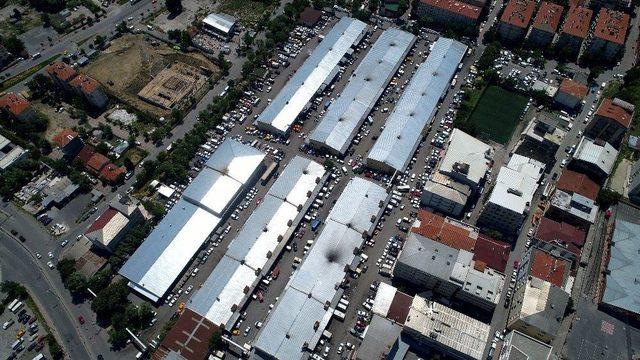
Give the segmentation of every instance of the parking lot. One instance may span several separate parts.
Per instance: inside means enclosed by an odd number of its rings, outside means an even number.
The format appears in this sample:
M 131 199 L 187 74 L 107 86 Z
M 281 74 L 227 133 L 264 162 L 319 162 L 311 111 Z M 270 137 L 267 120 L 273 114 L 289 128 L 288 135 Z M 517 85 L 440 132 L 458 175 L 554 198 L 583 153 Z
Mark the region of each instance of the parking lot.
M 0 324 L 2 324 L 2 329 L 0 329 L 0 357 L 3 359 L 26 358 L 30 359 L 41 353 L 46 356 L 48 355 L 45 351 L 45 338 L 47 334 L 42 325 L 37 319 L 33 312 L 25 305 L 25 301 L 12 301 L 8 305 L 4 312 L 0 316 Z

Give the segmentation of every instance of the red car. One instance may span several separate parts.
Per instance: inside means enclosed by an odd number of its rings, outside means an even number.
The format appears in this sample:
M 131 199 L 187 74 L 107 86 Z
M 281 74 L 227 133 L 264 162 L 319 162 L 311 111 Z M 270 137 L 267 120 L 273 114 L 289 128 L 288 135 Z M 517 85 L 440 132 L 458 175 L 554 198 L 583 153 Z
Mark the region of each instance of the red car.
M 78 320 L 80 323 L 81 324 L 85 324 L 85 320 L 83 316 L 79 316 L 78 319 Z

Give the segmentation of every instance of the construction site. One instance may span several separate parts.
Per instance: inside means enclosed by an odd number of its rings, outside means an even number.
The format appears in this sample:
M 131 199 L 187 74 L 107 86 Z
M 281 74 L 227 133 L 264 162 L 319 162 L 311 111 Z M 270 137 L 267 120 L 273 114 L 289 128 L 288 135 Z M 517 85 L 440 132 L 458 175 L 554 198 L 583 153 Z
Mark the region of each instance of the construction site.
M 100 82 L 109 93 L 123 102 L 156 118 L 169 115 L 173 107 L 186 105 L 184 100 L 197 99 L 204 90 L 208 78 L 213 77 L 218 73 L 218 67 L 202 55 L 197 53 L 182 53 L 171 48 L 162 42 L 147 38 L 142 35 L 127 35 L 112 41 L 111 45 L 101 53 L 99 57 L 85 68 L 86 73 Z

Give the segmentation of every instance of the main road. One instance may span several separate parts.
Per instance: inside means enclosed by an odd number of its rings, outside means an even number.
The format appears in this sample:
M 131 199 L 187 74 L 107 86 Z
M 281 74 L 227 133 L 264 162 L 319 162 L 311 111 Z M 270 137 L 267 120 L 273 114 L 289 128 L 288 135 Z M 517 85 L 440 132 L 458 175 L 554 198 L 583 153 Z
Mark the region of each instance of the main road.
M 0 268 L 3 274 L 3 280 L 11 280 L 23 284 L 27 289 L 47 321 L 52 330 L 63 347 L 69 359 L 89 359 L 95 357 L 87 343 L 84 335 L 75 322 L 59 292 L 53 284 L 51 277 L 36 261 L 34 257 L 20 245 L 19 241 L 0 231 Z

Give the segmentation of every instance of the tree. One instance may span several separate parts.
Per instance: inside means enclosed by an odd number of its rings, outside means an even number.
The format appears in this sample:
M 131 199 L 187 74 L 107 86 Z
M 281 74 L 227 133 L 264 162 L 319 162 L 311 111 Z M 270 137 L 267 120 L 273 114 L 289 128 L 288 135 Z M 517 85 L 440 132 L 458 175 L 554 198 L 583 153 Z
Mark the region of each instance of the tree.
M 75 264 L 76 264 L 75 260 L 74 260 L 70 258 L 63 258 L 57 263 L 56 267 L 60 275 L 63 282 L 63 283 L 67 283 L 66 282 L 71 275 L 76 271 L 75 268 Z
M 25 52 L 25 47 L 23 42 L 15 36 L 13 35 L 8 37 L 0 37 L 0 43 L 2 43 L 6 50 L 15 56 L 19 55 Z
M 113 275 L 113 271 L 109 268 L 101 270 L 96 273 L 88 280 L 87 287 L 91 289 L 95 292 L 99 291 L 104 288 L 106 288 L 109 284 Z
M 129 291 L 127 284 L 127 280 L 124 279 L 112 284 L 98 292 L 96 297 L 92 302 L 91 307 L 101 321 L 110 322 L 111 316 L 113 314 L 123 310 L 128 302 L 127 298 Z
M 209 352 L 212 353 L 216 351 L 221 350 L 224 348 L 224 343 L 222 339 L 221 331 L 217 331 L 212 334 L 212 335 L 209 340 L 208 345 Z
M 168 11 L 172 14 L 177 14 L 181 12 L 182 11 L 182 7 L 181 0 L 165 0 L 165 4 Z
M 126 22 L 123 21 L 116 26 L 116 30 L 119 34 L 123 34 L 127 32 L 128 30 Z
M 94 40 L 94 43 L 96 47 L 101 48 L 104 44 L 106 42 L 106 38 L 105 37 L 101 35 L 97 35 Z
M 21 299 L 27 299 L 28 294 L 25 288 L 20 284 L 16 282 L 10 281 L 6 281 L 0 284 L 0 291 L 6 294 L 6 301 L 11 301 L 16 298 Z
M 142 202 L 144 207 L 149 213 L 155 217 L 161 217 L 164 215 L 165 211 L 164 206 L 163 206 L 159 203 L 152 200 Z
M 622 195 L 615 191 L 607 188 L 602 188 L 599 192 L 597 196 L 596 202 L 597 202 L 603 210 L 618 202 L 622 197 Z
M 183 120 L 183 112 L 179 109 L 175 108 L 173 109 L 172 110 L 171 115 L 173 122 L 177 124 L 181 124 Z
M 34 99 L 39 99 L 44 97 L 49 94 L 49 90 L 53 88 L 53 84 L 51 78 L 41 73 L 37 73 L 32 79 L 27 82 L 27 86 L 31 92 Z
M 82 295 L 86 293 L 87 285 L 88 282 L 86 277 L 82 274 L 78 272 L 75 272 L 70 275 L 65 283 L 65 285 L 73 295 Z
M 51 26 L 51 22 L 50 15 L 46 13 L 42 13 L 41 16 L 42 26 L 45 28 L 47 28 Z

